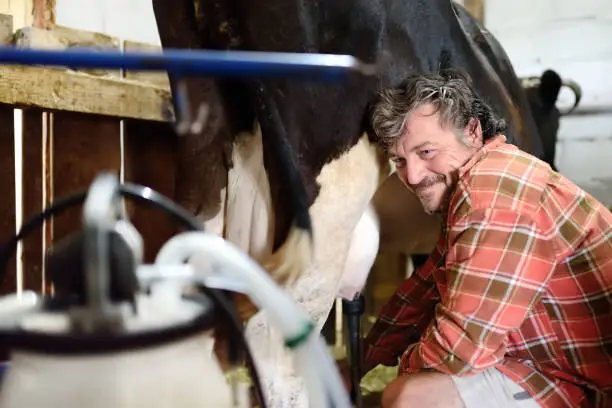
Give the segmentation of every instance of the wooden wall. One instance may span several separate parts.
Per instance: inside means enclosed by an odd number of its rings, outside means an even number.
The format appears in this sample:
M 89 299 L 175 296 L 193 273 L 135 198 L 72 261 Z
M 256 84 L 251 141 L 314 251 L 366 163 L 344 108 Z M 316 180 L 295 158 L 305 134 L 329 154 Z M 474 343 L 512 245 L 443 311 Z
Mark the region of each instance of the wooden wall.
M 1 184 L 4 193 L 0 198 L 0 240 L 4 240 L 14 233 L 20 212 L 24 220 L 39 212 L 55 199 L 87 188 L 95 176 L 102 171 L 111 171 L 124 176 L 124 180 L 146 185 L 169 197 L 174 197 L 175 137 L 172 129 L 162 116 L 163 107 L 170 97 L 166 75 L 142 76 L 129 72 L 125 73 L 95 70 L 76 72 L 64 69 L 11 66 L 0 66 L 0 123 Z M 24 241 L 21 256 L 12 259 L 0 289 L 1 293 L 27 290 L 44 291 L 44 251 L 54 242 L 78 230 L 81 224 L 81 208 L 73 208 L 53 220 Z M 100 34 L 57 27 L 49 19 L 51 15 L 43 9 L 42 18 L 32 20 L 43 27 L 25 27 L 4 36 L 4 45 L 59 49 L 77 46 L 118 49 L 122 45 L 128 49 L 152 47 L 146 44 L 128 43 L 120 44 L 119 39 Z M 176 230 L 166 217 L 157 217 L 148 209 L 128 205 L 132 220 L 144 237 L 146 258 L 150 262 L 159 248 Z M 0 19 L 3 23 L 0 33 L 10 33 L 11 16 L 3 15 Z M 15 155 L 15 146 L 20 146 L 22 150 Z

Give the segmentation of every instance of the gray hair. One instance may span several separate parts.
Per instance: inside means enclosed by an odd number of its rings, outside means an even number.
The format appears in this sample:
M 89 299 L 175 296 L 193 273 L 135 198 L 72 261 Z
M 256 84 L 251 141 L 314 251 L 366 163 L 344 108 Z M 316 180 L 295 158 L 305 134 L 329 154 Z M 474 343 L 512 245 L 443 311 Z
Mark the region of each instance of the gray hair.
M 384 90 L 380 92 L 372 110 L 372 123 L 373 137 L 377 143 L 387 150 L 403 135 L 408 119 L 414 111 L 427 104 L 433 105 L 434 110 L 433 114 L 439 113 L 441 126 L 450 127 L 460 136 L 472 118 L 478 119 L 482 127 L 484 140 L 505 132 L 507 128 L 505 120 L 497 117 L 490 107 L 479 95 L 472 85 L 470 77 L 466 73 L 456 70 L 448 69 L 438 73 L 433 73 L 414 75 L 410 76 L 397 87 Z

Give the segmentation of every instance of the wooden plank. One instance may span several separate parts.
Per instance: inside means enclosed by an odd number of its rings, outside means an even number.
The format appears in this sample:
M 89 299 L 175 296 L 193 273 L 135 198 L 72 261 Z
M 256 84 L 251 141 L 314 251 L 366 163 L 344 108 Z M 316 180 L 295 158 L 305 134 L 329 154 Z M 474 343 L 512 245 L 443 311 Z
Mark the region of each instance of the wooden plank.
M 146 186 L 172 199 L 175 195 L 175 186 L 177 151 L 177 140 L 174 132 L 169 124 L 132 120 L 124 120 L 124 158 L 125 180 Z M 170 218 L 165 216 L 158 210 L 150 208 L 140 204 L 130 204 L 128 210 L 131 220 L 143 237 L 145 244 L 145 262 L 153 262 L 157 253 L 163 244 L 178 231 L 176 222 Z
M 170 89 L 170 84 L 168 74 L 164 72 L 131 71 L 126 71 L 124 76 L 126 78 L 143 82 L 153 84 L 166 89 Z M 159 46 L 131 41 L 124 41 L 124 45 L 123 48 L 125 52 L 135 51 L 156 52 L 161 53 L 163 49 Z
M 120 40 L 116 37 L 101 33 L 85 30 L 76 29 L 62 26 L 55 26 L 51 29 L 46 29 L 34 26 L 30 27 L 24 27 L 15 31 L 13 45 L 23 48 L 65 49 L 75 47 L 86 47 L 96 49 L 119 49 L 120 45 Z
M 13 95 L 9 93 L 3 97 L 14 99 L 11 103 L 21 106 L 38 106 L 52 111 L 51 120 L 50 158 L 45 167 L 52 168 L 51 172 L 39 172 L 45 180 L 50 177 L 51 189 L 45 189 L 46 196 L 51 196 L 50 201 L 88 188 L 95 177 L 102 171 L 113 171 L 118 174 L 121 168 L 120 120 L 113 116 L 142 118 L 151 120 L 164 121 L 163 109 L 171 96 L 168 89 L 120 79 L 120 70 L 88 70 L 84 72 L 75 72 L 64 68 L 0 67 L 0 76 L 3 69 L 16 74 L 11 80 L 9 74 L 7 82 L 12 83 Z M 117 38 L 97 33 L 55 26 L 50 31 L 33 27 L 20 30 L 14 35 L 13 44 L 20 48 L 66 49 L 73 47 L 85 47 L 97 49 L 119 49 L 119 42 Z M 49 246 L 82 228 L 82 206 L 78 206 L 55 218 L 52 223 L 50 232 L 46 231 L 44 237 Z M 41 147 L 40 157 L 47 159 Z M 83 113 L 96 113 L 99 115 L 87 115 Z M 0 94 L 4 84 L 0 83 Z M 39 88 L 46 85 L 48 89 Z
M 14 46 L 18 48 L 54 49 L 59 50 L 82 47 L 86 47 L 92 50 L 119 50 L 120 46 L 120 39 L 104 34 L 90 31 L 74 29 L 60 26 L 57 26 L 50 30 L 42 29 L 35 27 L 26 27 L 16 31 L 14 35 L 13 42 Z M 120 77 L 120 70 L 100 69 L 78 69 L 79 72 L 84 72 L 96 76 L 105 76 Z M 62 70 L 71 70 L 62 68 Z
M 0 141 L 0 184 L 2 187 L 2 194 L 0 197 L 0 242 L 4 242 L 15 233 L 16 228 L 15 207 L 15 170 L 14 147 L 14 109 L 10 106 L 0 105 Z M 1 283 L 0 288 L 0 294 L 5 294 L 15 292 L 17 288 L 16 271 L 16 258 L 14 253 L 5 271 L 4 279 Z
M 22 149 L 23 155 L 22 188 L 22 212 L 24 221 L 43 210 L 43 161 L 44 157 L 43 142 L 45 135 L 43 131 L 47 129 L 43 124 L 43 112 L 38 109 L 28 109 L 23 111 L 22 117 L 23 135 Z M 44 226 L 32 232 L 23 242 L 22 262 L 23 268 L 23 289 L 41 292 L 43 287 L 43 271 L 42 267 L 43 253 L 43 240 Z
M 116 119 L 76 113 L 62 113 L 53 115 L 53 193 L 54 199 L 60 198 L 88 188 L 95 177 L 102 171 L 112 171 L 119 175 L 121 164 L 120 133 L 120 122 Z M 53 241 L 55 242 L 82 228 L 82 206 L 78 206 L 53 219 Z
M 164 110 L 171 100 L 170 90 L 149 84 L 115 78 L 97 77 L 83 73 L 44 68 L 0 65 L 0 103 L 15 105 L 19 107 L 36 107 L 49 110 L 71 111 L 76 112 L 155 121 L 166 121 Z
M 8 238 L 14 234 L 16 229 L 15 192 L 14 121 L 14 110 L 12 106 L 6 105 L 0 105 L 0 123 L 2 123 L 0 130 L 0 184 L 3 190 L 3 193 L 0 199 L 0 242 L 4 243 Z M 14 252 L 12 257 L 6 268 L 4 278 L 0 283 L 0 294 L 4 294 L 15 292 L 17 288 L 16 261 L 16 255 Z M 10 42 L 11 37 L 13 30 L 13 17 L 8 14 L 0 14 L 0 43 L 5 44 Z M 4 12 L 9 12 L 9 4 L 0 3 L 0 10 Z
M 43 124 L 46 128 L 43 134 L 43 156 L 42 160 L 43 170 L 43 208 L 48 208 L 53 202 L 53 141 L 53 114 L 49 112 L 43 112 Z M 43 233 L 43 277 L 46 277 L 44 257 L 48 248 L 53 241 L 53 219 L 45 221 Z M 44 284 L 45 293 L 52 293 L 52 284 L 45 281 Z
M 84 70 L 77 72 L 63 68 L 52 68 L 13 66 L 0 66 L 0 103 L 11 104 L 22 107 L 36 107 L 51 110 L 67 111 L 157 121 L 166 121 L 165 113 L 171 98 L 169 84 L 156 85 L 143 83 L 142 81 L 120 79 L 120 70 Z M 55 26 L 51 31 L 34 27 L 28 27 L 15 31 L 12 42 L 16 48 L 65 49 L 75 47 L 85 47 L 97 49 L 119 49 L 120 43 L 118 38 L 94 32 Z
M 172 199 L 175 197 L 175 186 L 177 151 L 177 137 L 170 124 L 165 124 L 136 120 L 124 120 L 124 158 L 125 180 L 147 186 Z M 145 242 L 145 262 L 153 262 L 158 251 L 167 240 L 176 233 L 178 229 L 176 223 L 171 219 L 160 214 L 158 210 L 148 208 L 142 205 L 128 205 L 128 211 L 132 221 L 142 235 Z M 169 82 L 167 73 L 130 71 L 125 71 L 124 76 L 129 79 L 150 83 L 169 89 Z M 129 41 L 125 41 L 123 47 L 125 51 L 135 51 L 162 52 L 161 47 Z M 155 224 L 150 220 L 156 220 Z
M 33 0 L 32 11 L 32 26 L 43 29 L 51 29 L 55 27 L 56 21 L 56 0 Z
M 50 179 L 49 164 L 51 152 L 48 145 L 51 136 L 50 125 L 50 114 L 34 108 L 23 110 L 22 118 L 23 136 L 23 142 L 22 207 L 23 220 L 27 220 L 33 215 L 39 213 L 51 203 L 47 189 Z M 52 222 L 44 222 L 41 227 L 32 233 L 23 243 L 22 257 L 24 289 L 45 292 L 43 256 L 48 241 L 44 239 L 52 231 L 50 227 Z M 41 29 L 51 29 L 55 24 L 55 0 L 33 0 L 32 9 L 32 26 Z M 26 46 L 25 40 L 21 40 L 21 46 Z M 14 43 L 16 39 L 12 37 L 10 42 Z
M 10 44 L 13 38 L 13 16 L 5 14 L 0 14 L 0 44 Z
M 14 110 L 12 106 L 0 105 L 0 122 L 2 125 L 0 128 L 0 182 L 3 192 L 0 198 L 0 242 L 4 243 L 10 236 L 14 235 L 16 228 L 16 206 L 15 187 L 14 122 Z M 4 295 L 15 292 L 17 288 L 16 250 L 12 255 L 4 272 L 4 278 L 0 284 L 0 295 Z M 9 352 L 7 348 L 0 347 L 0 361 L 6 361 L 9 357 Z

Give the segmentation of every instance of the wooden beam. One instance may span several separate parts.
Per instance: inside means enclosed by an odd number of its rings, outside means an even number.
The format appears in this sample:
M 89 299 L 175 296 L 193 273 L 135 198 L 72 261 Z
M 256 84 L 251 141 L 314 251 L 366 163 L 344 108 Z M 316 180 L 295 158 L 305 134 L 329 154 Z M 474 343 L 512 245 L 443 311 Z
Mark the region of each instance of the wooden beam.
M 56 0 L 33 0 L 32 9 L 32 26 L 38 28 L 48 30 L 54 28 L 56 23 Z
M 168 75 L 166 72 L 146 71 L 133 71 L 127 70 L 125 73 L 125 78 L 145 82 L 170 89 L 170 84 Z M 124 45 L 123 48 L 125 52 L 138 51 L 143 51 L 157 53 L 162 53 L 162 47 L 154 45 L 130 41 L 124 41 Z
M 17 30 L 14 35 L 12 43 L 15 47 L 22 48 L 29 48 L 59 50 L 69 49 L 75 47 L 86 47 L 91 49 L 108 50 L 114 50 L 119 51 L 120 47 L 120 42 L 119 38 L 100 33 L 85 30 L 73 29 L 61 26 L 56 26 L 52 29 L 43 29 L 32 27 L 27 27 Z M 93 75 L 102 76 L 111 76 L 120 77 L 120 69 L 78 69 L 79 72 L 86 72 Z
M 11 15 L 4 14 L 0 14 L 0 44 L 7 45 L 11 44 L 13 37 L 13 19 Z
M 34 107 L 54 111 L 67 111 L 125 118 L 166 122 L 163 111 L 170 106 L 171 96 L 168 82 L 146 83 L 141 77 L 131 78 L 121 78 L 119 70 L 90 70 L 76 71 L 63 68 L 47 68 L 27 66 L 0 66 L 0 103 L 17 105 L 19 107 Z M 50 29 L 27 27 L 16 31 L 11 42 L 14 46 L 20 48 L 65 49 L 73 47 L 90 47 L 98 49 L 119 49 L 120 43 L 118 38 L 99 33 L 56 26 Z
M 20 107 L 35 107 L 50 110 L 68 111 L 156 121 L 166 121 L 162 111 L 171 101 L 170 89 L 125 79 L 100 77 L 78 72 L 67 71 L 60 69 L 17 66 L 0 66 L 0 103 L 16 105 Z

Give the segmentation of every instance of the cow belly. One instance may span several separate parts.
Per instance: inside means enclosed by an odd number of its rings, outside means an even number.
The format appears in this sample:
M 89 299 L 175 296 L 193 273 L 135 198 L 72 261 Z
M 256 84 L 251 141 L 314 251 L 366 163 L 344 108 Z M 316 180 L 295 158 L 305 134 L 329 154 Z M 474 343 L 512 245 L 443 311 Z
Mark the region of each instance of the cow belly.
M 353 299 L 356 294 L 362 291 L 370 271 L 375 261 L 378 252 L 380 235 L 378 219 L 373 207 L 370 205 L 359 221 L 353 233 L 350 246 L 340 284 L 339 295 L 346 299 Z
M 365 136 L 352 149 L 323 168 L 317 180 L 321 187 L 318 197 L 310 208 L 314 237 L 313 260 L 301 276 L 286 289 L 303 309 L 308 313 L 320 331 L 331 309 L 338 292 L 351 242 L 356 226 L 366 210 L 372 197 L 380 182 L 383 162 L 376 147 L 370 144 Z M 246 333 L 259 370 L 262 375 L 263 386 L 271 407 L 278 408 L 290 407 L 295 408 L 308 406 L 302 379 L 296 375 L 291 354 L 285 350 L 282 340 L 275 328 L 270 326 L 265 310 L 256 314 L 247 324 Z

